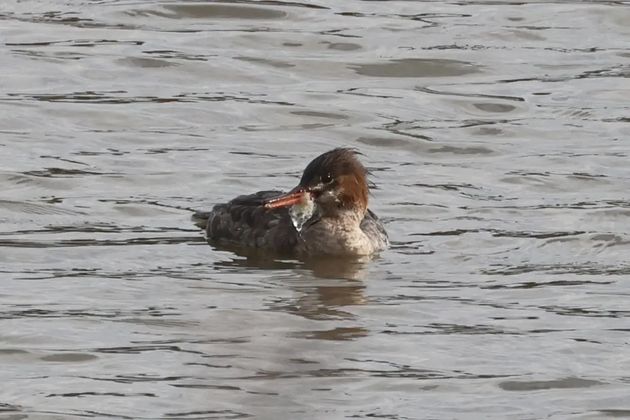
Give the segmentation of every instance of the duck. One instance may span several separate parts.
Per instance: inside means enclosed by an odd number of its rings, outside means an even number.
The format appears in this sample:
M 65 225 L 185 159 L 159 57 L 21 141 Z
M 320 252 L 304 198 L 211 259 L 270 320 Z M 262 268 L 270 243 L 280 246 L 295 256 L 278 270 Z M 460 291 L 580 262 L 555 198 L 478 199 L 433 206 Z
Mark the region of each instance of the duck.
M 204 230 L 209 243 L 268 252 L 280 255 L 303 257 L 359 257 L 372 255 L 387 249 L 389 245 L 388 235 L 382 222 L 368 207 L 370 188 L 368 180 L 368 171 L 359 160 L 359 152 L 352 148 L 335 148 L 316 157 L 305 168 L 298 184 L 287 192 L 276 190 L 267 190 L 237 197 L 226 203 L 216 204 L 210 212 L 201 211 L 193 214 L 193 221 Z

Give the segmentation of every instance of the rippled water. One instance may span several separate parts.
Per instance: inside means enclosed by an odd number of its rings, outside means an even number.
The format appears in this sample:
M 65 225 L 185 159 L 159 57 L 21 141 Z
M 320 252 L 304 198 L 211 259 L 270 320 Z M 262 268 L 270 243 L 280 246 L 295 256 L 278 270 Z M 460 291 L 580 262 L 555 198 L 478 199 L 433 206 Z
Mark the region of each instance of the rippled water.
M 630 417 L 630 196 L 630 81 L 630 4 L 622 1 L 492 2 L 315 1 L 307 3 L 276 1 L 194 2 L 7 0 L 0 7 L 0 183 L 0 364 L 0 419 L 114 418 L 119 419 L 310 418 L 469 419 L 593 419 Z M 370 206 L 384 219 L 394 246 L 372 262 L 316 264 L 245 257 L 209 247 L 190 221 L 191 212 L 246 192 L 292 187 L 305 164 L 317 154 L 339 145 L 360 148 L 377 186 Z

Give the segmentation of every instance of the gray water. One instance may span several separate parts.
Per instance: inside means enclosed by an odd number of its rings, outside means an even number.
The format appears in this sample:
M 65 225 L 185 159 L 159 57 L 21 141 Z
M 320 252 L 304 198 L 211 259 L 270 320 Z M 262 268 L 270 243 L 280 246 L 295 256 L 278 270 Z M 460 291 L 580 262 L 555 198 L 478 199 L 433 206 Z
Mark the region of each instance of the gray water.
M 597 419 L 630 417 L 630 118 L 630 3 L 621 1 L 310 1 L 163 2 L 138 0 L 4 0 L 0 11 L 0 419 L 333 419 L 356 418 L 419 419 Z M 292 188 L 306 163 L 319 154 L 339 145 L 359 148 L 375 182 L 370 207 L 385 221 L 393 247 L 371 261 L 309 265 L 296 261 L 245 257 L 209 246 L 190 220 L 191 213 L 242 194 L 270 188 Z

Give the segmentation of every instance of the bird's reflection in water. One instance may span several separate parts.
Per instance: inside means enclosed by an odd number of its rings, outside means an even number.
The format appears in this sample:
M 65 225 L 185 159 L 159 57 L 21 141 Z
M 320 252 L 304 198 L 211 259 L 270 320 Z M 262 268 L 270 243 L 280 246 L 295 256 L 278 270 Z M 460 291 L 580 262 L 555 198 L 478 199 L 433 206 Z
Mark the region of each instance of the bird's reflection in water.
M 276 278 L 278 274 L 277 270 L 286 270 L 286 275 L 281 276 L 284 284 L 297 293 L 291 298 L 279 297 L 268 304 L 269 310 L 286 312 L 313 320 L 331 320 L 347 321 L 356 320 L 356 316 L 347 309 L 351 306 L 362 305 L 366 303 L 364 279 L 366 275 L 369 257 L 359 258 L 347 258 L 333 257 L 301 260 L 285 259 L 256 250 L 230 249 L 238 257 L 214 263 L 218 269 L 233 268 L 273 270 Z M 365 328 L 357 326 L 349 326 L 345 321 L 343 326 L 319 331 L 305 331 L 294 335 L 306 338 L 329 340 L 348 340 L 366 336 L 368 332 Z

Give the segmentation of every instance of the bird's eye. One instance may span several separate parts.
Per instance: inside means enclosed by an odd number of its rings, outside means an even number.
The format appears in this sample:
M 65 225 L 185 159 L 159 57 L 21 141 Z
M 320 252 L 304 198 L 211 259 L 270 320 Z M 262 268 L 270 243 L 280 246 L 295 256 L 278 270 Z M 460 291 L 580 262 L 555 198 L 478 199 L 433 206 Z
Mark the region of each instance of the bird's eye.
M 333 180 L 333 178 L 331 174 L 325 174 L 327 175 L 323 175 L 321 178 L 322 183 L 327 184 L 331 183 Z

